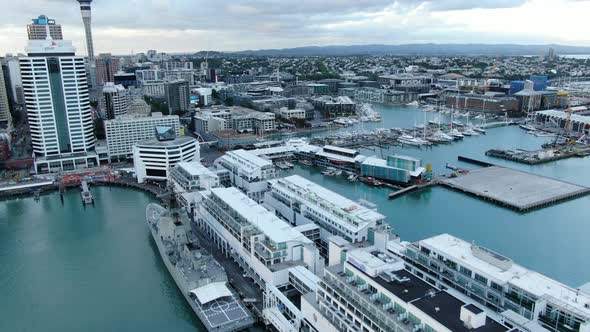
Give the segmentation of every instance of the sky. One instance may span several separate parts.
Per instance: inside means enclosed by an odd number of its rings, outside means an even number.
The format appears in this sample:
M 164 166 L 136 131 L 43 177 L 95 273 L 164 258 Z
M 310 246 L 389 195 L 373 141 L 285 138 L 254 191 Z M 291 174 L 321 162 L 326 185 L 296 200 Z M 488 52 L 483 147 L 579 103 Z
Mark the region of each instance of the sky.
M 163 52 L 194 52 L 202 50 L 232 51 L 307 46 L 426 43 L 473 43 L 556 44 L 590 46 L 590 29 L 587 19 L 590 8 L 590 0 L 435 0 L 429 1 L 407 0 L 220 0 L 216 1 L 188 0 L 94 0 L 92 6 L 92 19 L 95 53 L 131 54 L 153 49 Z M 2 19 L 0 23 L 0 54 L 23 52 L 26 45 L 26 26 L 32 18 L 44 14 L 62 24 L 65 39 L 73 40 L 79 54 L 86 54 L 83 27 L 77 0 L 30 0 L 24 1 L 0 0 L 2 4 Z

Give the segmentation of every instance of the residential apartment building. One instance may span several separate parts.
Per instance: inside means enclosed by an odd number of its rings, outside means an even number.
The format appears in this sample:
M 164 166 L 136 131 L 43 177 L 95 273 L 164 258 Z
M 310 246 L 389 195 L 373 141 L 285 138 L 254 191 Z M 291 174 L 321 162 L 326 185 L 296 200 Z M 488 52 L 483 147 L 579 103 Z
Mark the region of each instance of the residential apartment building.
M 175 80 L 166 82 L 165 88 L 165 92 L 167 104 L 169 109 L 169 114 L 179 114 L 188 111 L 190 106 L 190 94 L 189 83 L 184 80 Z
M 442 234 L 406 245 L 405 257 L 412 272 L 433 285 L 452 288 L 491 310 L 500 314 L 513 324 L 523 325 L 526 330 L 535 331 L 541 327 L 549 331 L 590 331 L 590 296 L 582 291 L 567 286 L 536 272 L 514 263 L 511 259 L 486 248 L 446 234 Z
M 352 249 L 344 253 L 340 263 L 330 266 L 326 269 L 315 299 L 308 295 L 302 299 L 302 312 L 315 311 L 321 313 L 324 319 L 308 320 L 316 331 L 357 331 L 380 332 L 384 331 L 407 332 L 462 332 L 479 331 L 495 332 L 516 331 L 487 316 L 485 311 L 471 303 L 465 302 L 445 291 L 439 289 L 415 276 L 404 269 L 404 261 L 376 246 Z
M 215 165 L 229 171 L 231 184 L 235 187 L 241 190 L 250 198 L 259 203 L 264 200 L 264 192 L 268 190 L 267 181 L 276 177 L 277 173 L 276 168 L 271 161 L 262 158 L 245 150 L 237 150 L 229 151 L 215 161 Z
M 323 270 L 323 264 L 318 251 L 313 242 L 291 226 L 278 218 L 273 214 L 234 187 L 228 188 L 213 188 L 209 191 L 202 192 L 202 197 L 194 212 L 194 219 L 199 228 L 211 239 L 211 243 L 224 253 L 230 256 L 247 271 L 262 290 L 268 287 L 281 288 L 289 286 L 290 268 L 297 266 L 303 266 L 313 273 L 317 273 Z
M 204 166 L 200 162 L 197 161 L 193 162 L 178 162 L 169 172 L 169 180 L 175 185 L 175 192 L 191 192 L 201 190 L 209 190 L 212 188 L 219 187 L 220 183 L 219 177 L 212 171 Z
M 106 119 L 114 119 L 122 115 L 127 114 L 129 106 L 129 98 L 128 91 L 121 85 L 116 85 L 108 81 L 103 87 L 102 92 L 101 105 L 101 109 L 104 113 Z
M 273 211 L 279 216 L 293 225 L 317 224 L 321 229 L 321 241 L 317 243 L 322 250 L 322 254 L 327 255 L 328 249 L 328 239 L 332 236 L 337 235 L 352 243 L 368 241 L 374 229 L 384 223 L 385 216 L 375 211 L 321 186 L 298 175 L 293 175 L 284 178 L 269 180 L 268 184 L 269 190 L 265 193 L 264 204 L 268 209 Z

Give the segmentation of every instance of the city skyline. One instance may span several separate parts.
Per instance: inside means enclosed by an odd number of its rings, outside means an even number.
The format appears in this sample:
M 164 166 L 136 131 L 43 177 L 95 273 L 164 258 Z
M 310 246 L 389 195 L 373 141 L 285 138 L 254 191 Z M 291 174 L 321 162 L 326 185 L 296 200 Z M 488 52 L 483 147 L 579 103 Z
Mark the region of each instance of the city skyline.
M 590 39 L 579 26 L 584 14 L 590 10 L 590 1 L 560 0 L 520 0 L 480 1 L 475 5 L 468 1 L 453 0 L 437 1 L 415 1 L 411 0 L 391 1 L 374 0 L 352 1 L 324 1 L 320 3 L 305 0 L 276 3 L 266 0 L 251 2 L 236 1 L 206 4 L 184 0 L 180 1 L 159 0 L 140 4 L 137 0 L 122 4 L 113 0 L 104 0 L 93 4 L 93 30 L 96 53 L 126 54 L 154 49 L 165 52 L 194 52 L 202 50 L 234 51 L 309 46 L 426 43 L 471 43 L 556 44 L 590 46 Z M 0 53 L 22 53 L 27 39 L 26 26 L 31 19 L 43 14 L 55 19 L 64 29 L 64 39 L 72 40 L 78 54 L 86 54 L 84 28 L 79 16 L 79 2 L 72 0 L 34 0 L 24 5 L 6 4 L 8 14 L 0 27 Z

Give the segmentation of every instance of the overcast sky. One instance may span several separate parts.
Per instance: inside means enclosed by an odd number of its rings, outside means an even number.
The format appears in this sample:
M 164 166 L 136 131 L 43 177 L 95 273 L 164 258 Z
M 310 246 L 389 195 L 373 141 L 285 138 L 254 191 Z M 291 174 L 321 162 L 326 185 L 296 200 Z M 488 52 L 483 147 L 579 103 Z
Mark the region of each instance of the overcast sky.
M 154 49 L 166 52 L 189 52 L 203 50 L 217 50 L 226 51 L 319 45 L 434 43 L 502 43 L 535 44 L 556 43 L 574 45 L 590 46 L 590 26 L 588 19 L 590 0 L 437 0 L 429 1 L 407 0 L 248 0 L 93 0 L 93 26 L 95 53 L 110 52 L 117 54 L 126 54 Z M 23 52 L 26 42 L 26 25 L 33 18 L 44 13 L 62 25 L 65 39 L 73 40 L 79 54 L 86 54 L 82 24 L 77 0 L 2 0 L 2 19 L 0 23 L 0 54 Z

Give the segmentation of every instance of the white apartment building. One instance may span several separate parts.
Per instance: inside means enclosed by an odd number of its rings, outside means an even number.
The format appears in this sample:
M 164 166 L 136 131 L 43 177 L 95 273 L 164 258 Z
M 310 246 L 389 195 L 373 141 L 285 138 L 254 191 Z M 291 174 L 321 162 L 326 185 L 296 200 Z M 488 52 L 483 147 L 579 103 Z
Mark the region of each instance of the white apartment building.
M 264 197 L 264 193 L 268 188 L 267 181 L 277 176 L 277 171 L 271 160 L 264 159 L 244 150 L 237 150 L 229 151 L 215 161 L 215 165 L 229 171 L 230 179 L 231 184 L 244 192 L 250 198 L 259 203 L 263 201 Z
M 200 162 L 197 161 L 193 162 L 178 162 L 169 172 L 169 180 L 174 184 L 176 192 L 191 192 L 201 190 L 209 190 L 212 188 L 219 187 L 220 183 L 219 178 L 214 172 L 204 166 Z
M 133 147 L 133 155 L 134 167 L 138 183 L 142 183 L 146 180 L 150 180 L 163 181 L 168 179 L 170 169 L 174 166 L 181 162 L 192 162 L 200 160 L 200 151 L 198 141 L 191 137 L 178 137 L 171 140 L 159 140 L 155 138 L 137 143 Z
M 128 91 L 121 85 L 116 85 L 111 82 L 106 82 L 103 87 L 102 93 L 101 104 L 101 108 L 105 115 L 107 119 L 114 119 L 122 115 L 127 114 L 129 106 L 129 100 Z
M 406 243 L 405 257 L 413 272 L 429 282 L 438 286 L 451 288 L 473 299 L 492 312 L 500 314 L 514 325 L 521 325 L 524 330 L 533 331 L 542 329 L 550 331 L 572 331 L 585 332 L 590 331 L 590 296 L 587 290 L 575 289 L 541 274 L 514 263 L 511 259 L 484 247 L 463 240 L 448 234 L 443 234 L 413 243 Z
M 477 305 L 463 301 L 446 291 L 437 288 L 405 270 L 403 260 L 375 246 L 353 249 L 344 253 L 340 263 L 326 268 L 315 299 L 309 294 L 301 299 L 301 307 L 307 321 L 312 327 L 312 331 L 339 331 L 354 332 L 358 331 L 379 332 L 383 331 L 410 332 L 422 331 L 427 332 L 496 332 L 517 331 L 491 318 Z
M 313 273 L 317 273 L 323 270 L 323 264 L 318 251 L 312 241 L 254 201 L 234 187 L 228 188 L 214 188 L 209 191 L 203 191 L 201 200 L 194 212 L 194 218 L 197 224 L 221 252 L 231 256 L 245 269 L 259 286 L 263 289 L 268 285 L 279 288 L 289 285 L 289 269 L 296 266 L 304 266 Z
M 143 117 L 129 114 L 121 116 L 115 119 L 104 121 L 104 124 L 109 160 L 120 159 L 125 159 L 131 157 L 133 153 L 133 145 L 139 142 L 151 139 L 155 137 L 154 131 L 156 126 L 171 126 L 175 128 L 176 136 L 180 136 L 180 123 L 178 115 L 162 115 L 162 113 L 152 113 L 152 115 Z
M 265 193 L 264 205 L 270 210 L 293 225 L 303 225 L 312 223 L 321 227 L 322 252 L 326 254 L 328 238 L 334 235 L 339 236 L 352 243 L 368 241 L 375 234 L 371 231 L 385 223 L 385 216 L 375 211 L 325 188 L 298 175 L 293 175 L 284 178 L 269 180 L 268 184 L 269 190 Z
M 35 172 L 40 173 L 52 172 L 97 166 L 99 161 L 95 151 L 96 139 L 94 133 L 92 114 L 89 100 L 85 61 L 84 57 L 75 56 L 75 50 L 70 41 L 46 39 L 48 40 L 30 40 L 26 49 L 27 56 L 19 59 L 21 76 L 33 147 Z

